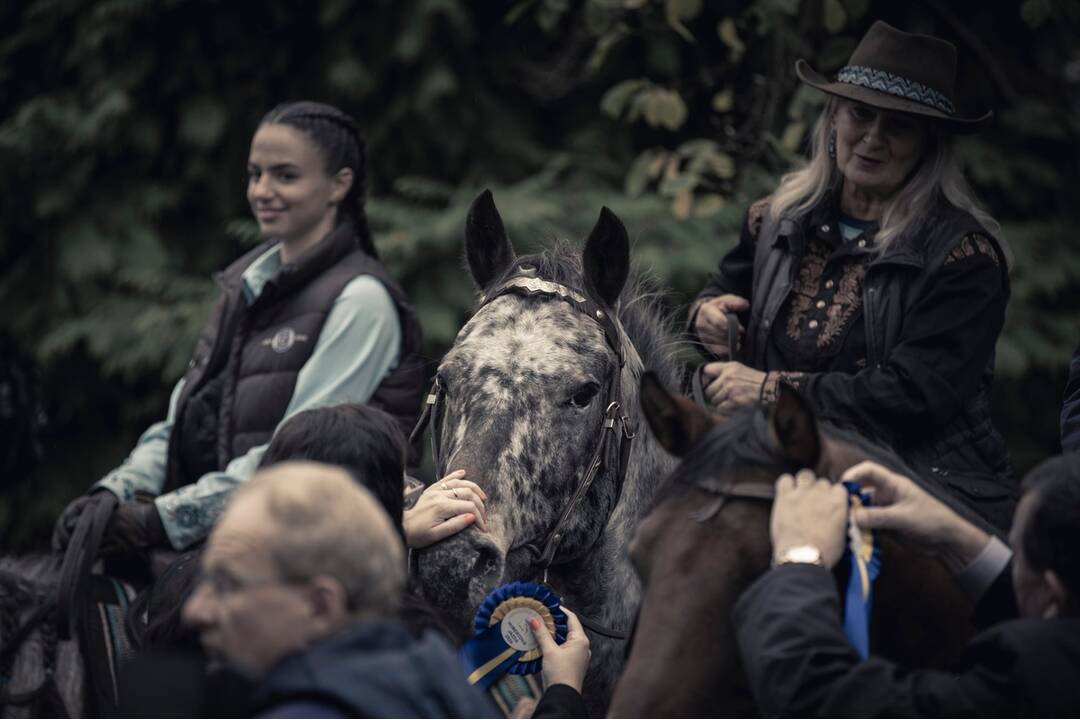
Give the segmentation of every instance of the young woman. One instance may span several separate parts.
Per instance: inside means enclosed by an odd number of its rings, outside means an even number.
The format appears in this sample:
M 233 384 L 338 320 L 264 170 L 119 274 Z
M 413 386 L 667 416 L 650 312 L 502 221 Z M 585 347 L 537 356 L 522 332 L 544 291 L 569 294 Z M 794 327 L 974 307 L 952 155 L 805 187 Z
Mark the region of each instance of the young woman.
M 248 163 L 247 199 L 266 241 L 216 276 L 223 295 L 197 342 L 188 371 L 172 391 L 167 417 L 147 430 L 127 459 L 93 487 L 91 494 L 110 491 L 121 500 L 103 543 L 136 552 L 155 547 L 187 548 L 205 539 L 231 490 L 253 474 L 275 429 L 286 419 L 305 409 L 344 402 L 370 403 L 390 413 L 407 435 L 419 412 L 423 378 L 419 359 L 420 331 L 416 316 L 405 294 L 378 260 L 364 212 L 365 145 L 352 118 L 334 106 L 308 101 L 280 105 L 266 114 L 253 136 Z M 54 545 L 65 547 L 74 523 L 90 500 L 87 495 L 72 502 L 57 523 Z

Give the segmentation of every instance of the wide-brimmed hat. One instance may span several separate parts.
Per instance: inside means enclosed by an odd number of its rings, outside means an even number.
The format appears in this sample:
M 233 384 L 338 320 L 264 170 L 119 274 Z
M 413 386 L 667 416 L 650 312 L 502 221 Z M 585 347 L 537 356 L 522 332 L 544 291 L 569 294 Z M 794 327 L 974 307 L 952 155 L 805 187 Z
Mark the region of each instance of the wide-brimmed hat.
M 956 132 L 972 132 L 993 115 L 990 111 L 978 117 L 965 117 L 958 115 L 955 102 L 956 48 L 952 43 L 932 36 L 903 32 L 882 21 L 876 21 L 857 46 L 848 61 L 831 80 L 815 70 L 802 58 L 795 63 L 796 74 L 803 82 L 827 93 L 854 100 L 878 108 L 915 114 L 944 121 Z

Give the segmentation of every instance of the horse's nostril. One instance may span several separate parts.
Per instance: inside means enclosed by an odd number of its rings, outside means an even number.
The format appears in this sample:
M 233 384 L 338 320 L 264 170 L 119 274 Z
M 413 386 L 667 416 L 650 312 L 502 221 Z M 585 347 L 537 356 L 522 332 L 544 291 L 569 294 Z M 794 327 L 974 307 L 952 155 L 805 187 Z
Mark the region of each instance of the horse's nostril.
M 477 548 L 477 557 L 473 569 L 473 576 L 477 578 L 486 578 L 492 576 L 500 576 L 502 572 L 502 565 L 501 558 L 496 548 L 491 546 L 483 545 Z

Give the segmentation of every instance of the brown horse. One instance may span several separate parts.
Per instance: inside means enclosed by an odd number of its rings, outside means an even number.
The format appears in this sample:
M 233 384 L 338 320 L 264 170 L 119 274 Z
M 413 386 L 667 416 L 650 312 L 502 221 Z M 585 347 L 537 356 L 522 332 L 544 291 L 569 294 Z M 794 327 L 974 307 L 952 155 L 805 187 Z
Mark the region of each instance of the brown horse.
M 899 459 L 851 434 L 820 427 L 807 403 L 795 393 L 784 389 L 770 415 L 757 406 L 741 410 L 723 423 L 686 398 L 670 395 L 654 377 L 643 376 L 640 398 L 650 427 L 664 448 L 683 459 L 651 511 L 639 526 L 629 552 L 645 586 L 632 648 L 609 709 L 613 716 L 678 717 L 754 714 L 754 707 L 745 684 L 731 622 L 732 609 L 741 592 L 769 568 L 771 555 L 768 493 L 779 474 L 813 467 L 818 475 L 836 480 L 844 470 L 863 460 L 874 460 L 903 472 Z M 938 560 L 912 552 L 884 533 L 881 539 L 882 571 L 874 587 L 871 629 L 871 651 L 903 663 L 937 667 L 955 655 L 974 631 L 969 623 L 970 603 L 953 583 L 947 570 Z M 749 492 L 728 493 L 733 482 Z

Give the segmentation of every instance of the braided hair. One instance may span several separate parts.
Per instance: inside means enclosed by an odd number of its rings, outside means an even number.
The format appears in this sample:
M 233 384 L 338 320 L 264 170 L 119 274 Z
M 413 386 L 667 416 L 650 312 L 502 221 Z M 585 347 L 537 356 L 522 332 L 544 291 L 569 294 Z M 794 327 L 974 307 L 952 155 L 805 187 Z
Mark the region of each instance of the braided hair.
M 347 219 L 353 223 L 360 246 L 367 253 L 373 257 L 378 257 L 367 221 L 365 207 L 365 194 L 366 150 L 364 141 L 353 118 L 336 107 L 323 103 L 311 101 L 299 101 L 280 104 L 269 111 L 263 118 L 260 125 L 279 124 L 290 126 L 306 134 L 319 148 L 325 157 L 327 173 L 334 174 L 343 167 L 353 170 L 353 182 L 339 209 L 338 222 Z

